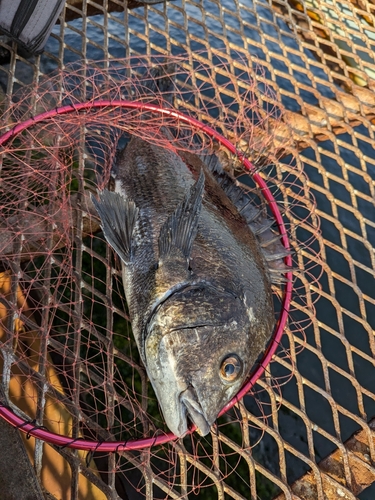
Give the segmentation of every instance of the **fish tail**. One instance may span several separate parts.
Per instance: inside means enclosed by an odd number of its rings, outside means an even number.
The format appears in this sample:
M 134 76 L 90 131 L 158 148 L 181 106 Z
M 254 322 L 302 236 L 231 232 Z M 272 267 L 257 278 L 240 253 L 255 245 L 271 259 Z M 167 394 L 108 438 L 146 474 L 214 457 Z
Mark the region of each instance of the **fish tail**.
M 173 99 L 175 92 L 175 84 L 176 74 L 177 68 L 175 63 L 166 63 L 155 66 L 150 69 L 146 78 L 142 81 L 144 88 L 148 90 L 151 93 L 157 95 L 162 95 L 163 99 L 173 105 Z

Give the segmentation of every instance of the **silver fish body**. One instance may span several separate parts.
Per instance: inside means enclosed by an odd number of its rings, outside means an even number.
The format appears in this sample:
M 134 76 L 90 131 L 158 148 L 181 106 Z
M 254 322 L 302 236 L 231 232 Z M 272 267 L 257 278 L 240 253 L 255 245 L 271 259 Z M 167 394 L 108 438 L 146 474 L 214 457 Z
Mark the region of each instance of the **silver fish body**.
M 106 239 L 122 259 L 124 288 L 132 322 L 132 327 L 141 357 L 169 428 L 177 437 L 187 433 L 190 418 L 202 435 L 207 434 L 221 409 L 239 390 L 270 337 L 274 327 L 274 317 L 269 260 L 277 260 L 263 250 L 272 239 L 267 235 L 265 244 L 255 233 L 270 233 L 259 213 L 236 188 L 231 192 L 247 210 L 238 209 L 222 187 L 229 182 L 216 156 L 173 151 L 133 137 L 118 158 L 115 170 L 115 192 L 103 191 L 95 202 Z

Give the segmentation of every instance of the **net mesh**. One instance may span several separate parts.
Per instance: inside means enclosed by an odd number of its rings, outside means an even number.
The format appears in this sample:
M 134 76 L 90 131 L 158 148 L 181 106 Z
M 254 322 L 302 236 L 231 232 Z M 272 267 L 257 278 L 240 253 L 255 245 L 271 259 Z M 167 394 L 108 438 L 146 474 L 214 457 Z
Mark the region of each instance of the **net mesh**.
M 10 52 L 10 62 L 0 67 L 4 121 L 7 127 L 62 102 L 61 71 L 52 87 L 42 76 L 75 60 L 119 58 L 128 55 L 186 53 L 183 60 L 177 106 L 220 129 L 260 166 L 271 161 L 272 167 L 261 172 L 272 184 L 285 213 L 298 267 L 308 272 L 296 276 L 291 328 L 286 329 L 282 346 L 253 390 L 255 397 L 248 397 L 219 421 L 217 432 L 205 439 L 195 435 L 159 448 L 134 452 L 90 454 L 47 446 L 32 438 L 26 442 L 42 484 L 57 497 L 63 489 L 72 498 L 116 498 L 187 498 L 192 491 L 202 498 L 249 498 L 292 497 L 293 492 L 301 498 L 353 498 L 373 482 L 372 463 L 375 458 L 370 420 L 373 415 L 374 239 L 373 63 L 373 17 L 371 4 L 337 3 L 180 1 L 111 13 L 111 4 L 103 4 L 103 17 L 85 17 L 86 8 L 98 5 L 88 0 L 82 5 L 67 5 L 42 57 L 25 60 L 6 39 L 1 45 Z M 13 141 L 22 154 L 7 153 L 2 172 L 2 198 L 7 199 L 6 228 L 4 270 L 2 276 L 2 332 L 10 337 L 3 350 L 3 383 L 13 405 L 50 428 L 52 422 L 75 438 L 87 432 L 97 440 L 108 439 L 111 433 L 144 432 L 135 428 L 135 413 L 145 416 L 138 421 L 150 431 L 163 428 L 161 419 L 150 423 L 150 405 L 158 406 L 148 392 L 144 371 L 137 362 L 116 262 L 106 267 L 113 257 L 101 236 L 86 192 L 105 180 L 114 152 L 110 145 L 119 137 L 115 127 L 103 131 L 102 122 L 76 118 L 53 122 L 58 131 L 49 131 L 50 122 Z M 258 127 L 242 130 L 244 112 L 230 105 L 240 96 L 239 102 L 257 103 Z M 210 76 L 215 99 L 205 92 L 206 68 L 222 67 Z M 239 95 L 232 87 L 240 71 L 250 76 Z M 336 468 L 323 458 L 338 448 Z M 80 98 L 89 100 L 91 89 L 79 84 Z M 21 89 L 31 83 L 44 97 L 28 92 Z M 51 464 L 65 472 L 54 482 Z M 121 331 L 121 345 L 116 345 L 115 324 Z M 358 429 L 355 447 L 346 440 Z M 115 358 L 124 361 L 119 370 L 113 372 Z M 108 372 L 115 383 L 104 389 Z M 120 418 L 115 409 L 120 407 L 128 419 Z M 19 176 L 9 167 L 16 160 Z M 87 144 L 87 126 L 94 142 Z M 97 394 L 107 394 L 105 405 Z M 228 117 L 220 115 L 220 109 L 228 110 Z M 73 387 L 80 379 L 79 394 Z M 83 359 L 80 346 L 87 346 Z M 319 215 L 322 234 L 317 232 Z

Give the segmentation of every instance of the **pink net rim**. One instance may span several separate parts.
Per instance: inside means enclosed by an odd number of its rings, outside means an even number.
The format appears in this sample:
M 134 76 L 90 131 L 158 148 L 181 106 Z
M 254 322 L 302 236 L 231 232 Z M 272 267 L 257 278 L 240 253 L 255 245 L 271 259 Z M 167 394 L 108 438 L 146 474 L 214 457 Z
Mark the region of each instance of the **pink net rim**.
M 178 121 L 188 124 L 217 141 L 231 153 L 237 156 L 247 171 L 252 172 L 252 177 L 262 192 L 277 223 L 282 243 L 286 249 L 290 249 L 289 241 L 285 225 L 277 203 L 266 183 L 256 171 L 255 167 L 229 140 L 209 126 L 190 116 L 184 114 L 174 109 L 166 108 L 157 105 L 135 101 L 119 100 L 100 100 L 92 102 L 86 102 L 63 106 L 44 112 L 18 124 L 7 132 L 0 136 L 0 146 L 4 145 L 15 136 L 30 127 L 59 115 L 108 107 L 116 107 L 150 112 L 174 118 Z M 89 451 L 111 452 L 143 449 L 165 444 L 178 438 L 172 433 L 164 433 L 156 436 L 125 441 L 108 441 L 102 442 L 69 437 L 51 432 L 46 429 L 24 420 L 13 412 L 9 407 L 0 402 L 0 417 L 29 436 L 40 439 L 53 445 L 75 449 Z M 289 313 L 292 293 L 292 271 L 285 273 L 286 280 L 281 307 L 281 311 L 272 337 L 267 347 L 260 364 L 237 394 L 221 411 L 218 416 L 222 415 L 228 411 L 246 395 L 262 375 L 274 355 L 282 337 Z M 292 266 L 292 258 L 290 254 L 284 259 L 286 266 Z M 188 433 L 194 432 L 196 427 L 191 424 Z

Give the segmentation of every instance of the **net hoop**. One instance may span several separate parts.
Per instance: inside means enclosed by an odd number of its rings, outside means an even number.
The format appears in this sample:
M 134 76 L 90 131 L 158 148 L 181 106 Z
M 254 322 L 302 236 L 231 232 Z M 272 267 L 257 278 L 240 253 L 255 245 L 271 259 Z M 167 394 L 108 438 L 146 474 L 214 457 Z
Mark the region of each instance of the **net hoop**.
M 192 117 L 170 108 L 166 108 L 156 105 L 137 101 L 119 100 L 98 100 L 61 106 L 34 116 L 15 126 L 0 137 L 0 143 L 1 147 L 20 133 L 36 124 L 53 118 L 57 116 L 77 112 L 110 107 L 140 110 L 174 118 L 180 122 L 186 123 L 215 140 L 240 160 L 245 169 L 251 173 L 252 177 L 264 196 L 277 223 L 280 234 L 280 238 L 285 248 L 290 249 L 289 241 L 285 225 L 277 203 L 263 178 L 257 172 L 255 167 L 229 140 L 209 126 Z M 68 436 L 56 434 L 30 421 L 28 422 L 19 417 L 5 402 L 0 402 L 0 417 L 26 434 L 33 437 L 57 446 L 86 451 L 117 452 L 150 448 L 157 445 L 162 445 L 179 438 L 172 433 L 164 433 L 156 436 L 125 441 L 95 441 L 78 438 L 74 439 Z M 218 416 L 223 415 L 242 399 L 254 385 L 264 372 L 276 351 L 282 337 L 289 313 L 293 285 L 292 280 L 292 270 L 285 273 L 286 282 L 284 286 L 281 310 L 274 332 L 258 367 L 240 390 L 221 411 Z M 292 258 L 289 254 L 284 259 L 286 266 L 292 266 Z M 188 434 L 194 432 L 197 427 L 190 425 Z

